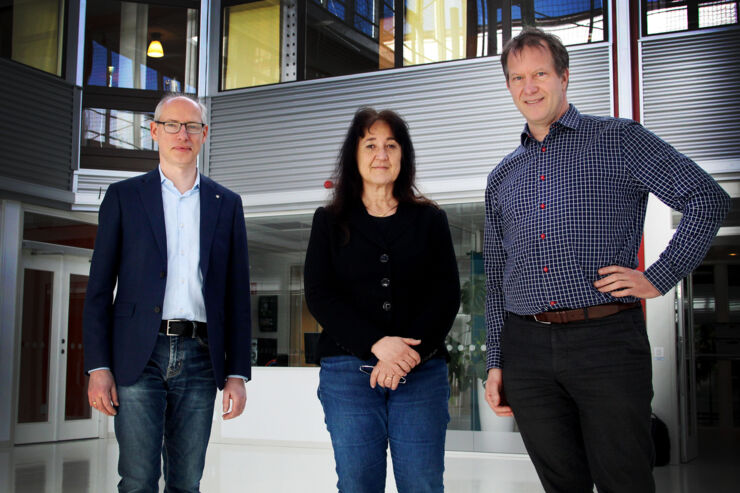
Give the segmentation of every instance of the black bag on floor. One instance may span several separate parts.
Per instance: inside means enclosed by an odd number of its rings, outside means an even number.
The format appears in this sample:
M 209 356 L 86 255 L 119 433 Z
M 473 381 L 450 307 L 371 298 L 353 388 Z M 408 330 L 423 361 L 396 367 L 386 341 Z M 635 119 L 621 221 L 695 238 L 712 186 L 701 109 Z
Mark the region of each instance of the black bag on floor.
M 669 464 L 670 460 L 670 439 L 667 425 L 659 418 L 655 414 L 651 414 L 651 433 L 654 446 L 654 467 L 663 466 Z

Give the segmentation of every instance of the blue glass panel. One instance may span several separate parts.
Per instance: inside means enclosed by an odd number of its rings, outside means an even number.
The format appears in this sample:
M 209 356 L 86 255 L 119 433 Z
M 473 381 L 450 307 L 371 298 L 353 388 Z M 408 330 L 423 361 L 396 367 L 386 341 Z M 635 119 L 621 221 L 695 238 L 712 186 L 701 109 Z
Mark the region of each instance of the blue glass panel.
M 355 0 L 355 13 L 360 15 L 370 20 L 374 20 L 374 8 L 375 0 Z
M 107 86 L 107 49 L 102 45 L 92 40 L 92 56 L 90 74 L 88 78 L 87 84 L 94 86 Z
M 127 88 L 134 88 L 133 71 L 133 64 L 131 59 L 125 56 L 118 54 L 118 64 L 113 66 L 118 73 L 116 87 Z
M 359 30 L 365 34 L 370 37 L 374 37 L 373 28 L 373 24 L 364 19 L 359 17 L 355 17 L 355 27 Z
M 150 90 L 158 90 L 158 72 L 150 67 L 146 67 L 146 82 L 145 89 Z
M 327 8 L 330 12 L 341 19 L 345 20 L 345 7 L 344 3 L 337 0 L 329 0 Z

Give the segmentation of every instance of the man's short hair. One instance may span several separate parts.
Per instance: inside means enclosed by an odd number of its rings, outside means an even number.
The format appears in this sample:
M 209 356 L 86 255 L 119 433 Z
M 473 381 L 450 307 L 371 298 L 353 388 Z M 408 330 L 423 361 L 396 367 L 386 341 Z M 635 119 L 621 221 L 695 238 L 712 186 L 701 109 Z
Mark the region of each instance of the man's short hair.
M 164 104 L 173 99 L 178 98 L 185 98 L 190 100 L 197 104 L 200 109 L 201 115 L 201 123 L 207 123 L 207 109 L 198 99 L 191 95 L 183 93 L 168 93 L 159 101 L 155 109 L 154 114 L 154 121 L 161 121 L 161 116 Z
M 561 78 L 569 67 L 569 56 L 566 49 L 558 37 L 533 27 L 526 27 L 523 31 L 516 36 L 510 39 L 504 46 L 501 56 L 501 62 L 505 77 L 508 83 L 508 60 L 509 54 L 519 54 L 524 47 L 533 47 L 547 46 L 552 55 L 556 72 Z

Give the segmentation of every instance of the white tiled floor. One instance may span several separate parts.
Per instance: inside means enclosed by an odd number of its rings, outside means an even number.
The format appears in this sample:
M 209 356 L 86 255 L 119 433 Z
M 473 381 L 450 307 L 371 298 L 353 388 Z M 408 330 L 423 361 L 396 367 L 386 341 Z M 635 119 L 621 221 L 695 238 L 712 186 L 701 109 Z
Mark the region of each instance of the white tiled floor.
M 246 445 L 211 444 L 201 488 L 203 492 L 325 493 L 336 491 L 333 459 L 330 448 L 310 448 Z M 53 444 L 19 446 L 0 450 L 0 493 L 87 493 L 114 492 L 117 481 L 116 464 L 118 450 L 114 439 L 77 441 Z M 657 468 L 655 474 L 659 493 L 735 493 L 740 490 L 740 434 L 706 434 L 702 442 L 700 458 L 687 465 Z M 446 456 L 445 490 L 452 493 L 539 493 L 543 492 L 528 456 L 515 455 L 448 452 Z M 387 493 L 396 493 L 389 466 Z

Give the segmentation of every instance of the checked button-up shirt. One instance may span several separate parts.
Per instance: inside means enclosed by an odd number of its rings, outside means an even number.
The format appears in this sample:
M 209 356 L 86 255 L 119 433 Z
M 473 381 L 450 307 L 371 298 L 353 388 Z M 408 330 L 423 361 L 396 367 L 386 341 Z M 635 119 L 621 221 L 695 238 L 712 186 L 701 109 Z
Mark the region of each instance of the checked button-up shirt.
M 484 260 L 487 279 L 486 319 L 487 327 L 487 368 L 501 368 L 500 335 L 506 312 L 529 315 L 551 310 L 573 309 L 613 302 L 616 298 L 593 287 L 599 268 L 614 265 L 636 269 L 648 197 L 652 193 L 683 216 L 674 236 L 657 261 L 646 270 L 645 276 L 663 295 L 701 262 L 730 206 L 729 195 L 695 163 L 636 122 L 630 120 L 582 115 L 571 105 L 565 114 L 553 124 L 543 142 L 536 141 L 525 126 L 520 146 L 510 154 L 490 173 L 486 190 L 486 215 L 484 245 Z M 618 301 L 633 302 L 638 298 L 622 297 Z

